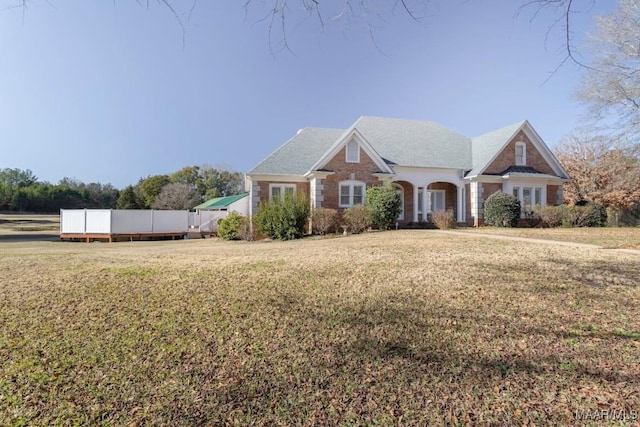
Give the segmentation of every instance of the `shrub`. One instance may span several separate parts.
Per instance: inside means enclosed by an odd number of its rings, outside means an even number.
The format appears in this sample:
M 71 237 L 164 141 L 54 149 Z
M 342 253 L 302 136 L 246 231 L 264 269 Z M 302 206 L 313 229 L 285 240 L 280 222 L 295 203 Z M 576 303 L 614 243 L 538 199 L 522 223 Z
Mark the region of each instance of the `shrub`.
M 260 204 L 259 210 L 255 216 L 255 224 L 259 232 L 274 239 L 289 240 L 302 237 L 305 233 L 305 228 L 309 215 L 309 201 L 306 194 L 300 194 L 296 196 L 287 194 L 284 199 L 276 198 Z
M 251 241 L 255 240 L 257 234 L 255 224 L 252 231 L 252 221 L 250 218 L 246 218 L 241 225 L 238 231 L 239 238 L 246 241 Z
M 432 222 L 440 229 L 447 229 L 456 228 L 456 220 L 453 209 L 450 208 L 446 210 L 441 210 L 433 212 L 431 218 Z
M 562 225 L 563 221 L 566 217 L 566 210 L 564 206 L 547 206 L 537 205 L 533 207 L 533 211 L 540 219 L 543 224 L 549 227 L 557 227 Z
M 370 225 L 370 219 L 369 210 L 367 206 L 361 205 L 355 205 L 345 210 L 343 214 L 343 218 L 351 232 L 355 234 L 358 234 L 367 229 Z
M 400 214 L 401 208 L 401 199 L 394 188 L 389 184 L 384 186 L 377 186 L 371 187 L 366 190 L 366 205 L 368 205 L 371 224 L 380 230 L 385 230 L 394 224 Z
M 568 208 L 569 212 L 569 219 L 572 225 L 576 227 L 598 227 L 606 225 L 607 221 L 607 213 L 603 206 L 594 202 L 588 202 L 587 204 L 572 206 Z
M 313 233 L 323 235 L 331 231 L 335 230 L 337 224 L 338 214 L 337 209 L 323 208 L 317 208 L 313 210 L 312 217 L 312 223 Z
M 563 205 L 561 206 L 536 206 L 534 209 L 535 214 L 540 218 L 543 223 L 550 227 L 555 227 L 559 226 L 568 227 L 598 227 L 606 225 L 607 221 L 607 212 L 602 206 L 596 203 L 590 202 L 585 204 L 570 206 Z
M 249 223 L 247 218 L 232 210 L 226 217 L 219 220 L 219 225 L 217 233 L 218 237 L 225 240 L 239 240 L 243 238 L 242 234 Z
M 521 206 L 519 200 L 512 195 L 499 191 L 492 194 L 486 199 L 484 207 L 484 215 L 485 223 L 499 227 L 516 227 L 519 221 L 521 212 Z

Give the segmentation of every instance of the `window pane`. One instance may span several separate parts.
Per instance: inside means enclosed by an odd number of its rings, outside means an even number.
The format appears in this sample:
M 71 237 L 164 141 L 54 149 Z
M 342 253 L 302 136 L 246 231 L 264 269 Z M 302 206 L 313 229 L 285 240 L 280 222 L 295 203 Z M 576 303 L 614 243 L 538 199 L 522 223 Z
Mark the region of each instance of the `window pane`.
M 430 208 L 432 212 L 443 210 L 444 210 L 444 191 L 431 191 L 430 193 L 429 191 L 430 199 Z
M 286 187 L 284 188 L 285 192 L 285 196 L 293 196 L 294 194 L 294 187 Z
M 436 210 L 439 211 L 444 210 L 444 204 L 445 206 L 444 199 L 444 192 L 438 192 L 436 193 L 435 194 L 436 198 L 435 196 L 436 204 L 435 202 Z
M 525 146 L 521 144 L 517 144 L 516 147 L 516 165 L 524 165 Z
M 353 188 L 354 195 L 353 198 L 353 203 L 354 205 L 359 204 L 363 204 L 364 202 L 364 187 L 359 185 L 355 185 Z
M 541 188 L 535 188 L 535 203 L 536 205 L 540 205 L 542 204 L 541 197 Z
M 346 149 L 346 161 L 349 162 L 358 162 L 359 160 L 359 146 L 357 142 L 352 140 L 347 144 Z
M 519 187 L 514 187 L 513 189 L 513 193 L 514 197 L 519 198 Z
M 271 187 L 271 197 L 272 199 L 277 198 L 279 198 L 281 194 L 281 187 L 273 186 L 275 187 Z
M 419 191 L 418 194 L 418 211 L 421 212 L 422 212 L 423 202 L 423 191 Z
M 523 207 L 530 208 L 531 206 L 531 188 L 524 188 L 523 191 Z
M 350 205 L 350 196 L 349 194 L 350 186 L 346 185 L 341 185 L 340 188 L 340 205 L 342 206 L 346 206 Z

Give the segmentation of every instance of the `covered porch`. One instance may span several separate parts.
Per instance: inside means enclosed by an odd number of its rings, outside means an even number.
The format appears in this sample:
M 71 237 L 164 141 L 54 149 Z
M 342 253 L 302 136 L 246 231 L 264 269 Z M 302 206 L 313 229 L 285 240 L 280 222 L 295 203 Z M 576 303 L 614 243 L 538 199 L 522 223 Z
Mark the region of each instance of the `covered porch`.
M 392 183 L 401 198 L 401 213 L 398 219 L 399 225 L 431 223 L 431 216 L 433 212 L 451 209 L 453 209 L 455 217 L 457 222 L 461 223 L 465 221 L 465 188 L 463 184 L 457 184 L 445 181 L 436 181 L 420 184 L 413 183 L 408 181 L 399 180 Z

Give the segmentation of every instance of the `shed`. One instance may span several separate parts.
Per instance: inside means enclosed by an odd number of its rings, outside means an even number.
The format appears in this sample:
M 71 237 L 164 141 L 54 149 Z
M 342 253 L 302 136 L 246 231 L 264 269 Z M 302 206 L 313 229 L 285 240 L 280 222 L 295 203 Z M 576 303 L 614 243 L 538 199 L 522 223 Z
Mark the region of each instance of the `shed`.
M 249 193 L 242 193 L 237 195 L 214 198 L 207 201 L 193 208 L 196 212 L 203 211 L 226 211 L 228 212 L 235 211 L 244 216 L 248 216 L 249 212 Z

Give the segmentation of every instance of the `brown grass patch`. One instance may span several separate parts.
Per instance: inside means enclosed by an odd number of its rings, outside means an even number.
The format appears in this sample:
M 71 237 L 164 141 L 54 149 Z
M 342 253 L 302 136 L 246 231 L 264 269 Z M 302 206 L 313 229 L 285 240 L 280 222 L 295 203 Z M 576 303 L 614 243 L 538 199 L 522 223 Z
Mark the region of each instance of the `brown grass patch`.
M 33 232 L 42 233 L 60 232 L 60 219 L 59 215 L 15 214 L 0 214 L 0 235 L 5 234 L 21 234 Z
M 279 242 L 224 242 L 209 240 L 165 242 L 103 243 L 36 243 L 4 245 L 0 264 L 0 425 L 100 424 L 107 425 L 354 425 L 537 424 L 564 425 L 573 423 L 576 411 L 614 410 L 631 412 L 640 409 L 640 294 L 638 257 L 592 250 L 489 240 L 424 231 L 392 231 L 340 238 Z

